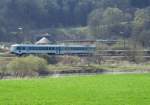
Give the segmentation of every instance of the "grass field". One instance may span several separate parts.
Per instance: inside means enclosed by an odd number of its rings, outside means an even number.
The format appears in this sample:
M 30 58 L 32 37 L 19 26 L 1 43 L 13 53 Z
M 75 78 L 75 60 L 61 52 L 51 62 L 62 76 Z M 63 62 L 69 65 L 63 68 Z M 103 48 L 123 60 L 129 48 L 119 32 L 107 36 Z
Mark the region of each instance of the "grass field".
M 49 78 L 39 79 L 19 80 L 1 80 L 0 83 L 0 105 L 150 105 L 150 74 L 139 74 L 137 75 L 110 75 L 88 76 L 81 76 L 71 77 Z

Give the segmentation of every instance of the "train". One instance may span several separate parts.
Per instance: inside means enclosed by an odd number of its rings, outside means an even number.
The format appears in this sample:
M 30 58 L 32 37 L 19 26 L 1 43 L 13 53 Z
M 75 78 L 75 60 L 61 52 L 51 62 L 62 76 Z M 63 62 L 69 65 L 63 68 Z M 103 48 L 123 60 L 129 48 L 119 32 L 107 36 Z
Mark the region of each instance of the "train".
M 56 55 L 84 55 L 84 54 L 88 55 L 90 54 L 94 54 L 96 50 L 96 46 L 94 45 L 64 45 L 66 44 L 54 45 L 49 44 L 47 45 L 43 45 L 27 44 L 13 44 L 15 45 L 11 45 L 10 52 L 11 53 L 17 55 L 32 54 L 41 54 Z

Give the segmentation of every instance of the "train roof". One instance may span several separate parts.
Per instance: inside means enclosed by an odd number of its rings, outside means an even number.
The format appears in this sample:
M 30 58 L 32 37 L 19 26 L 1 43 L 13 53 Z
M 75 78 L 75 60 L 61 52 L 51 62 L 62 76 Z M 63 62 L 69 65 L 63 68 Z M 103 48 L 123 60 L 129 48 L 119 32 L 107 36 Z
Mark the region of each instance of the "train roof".
M 28 44 L 15 44 L 11 46 L 20 46 L 25 47 L 23 46 L 30 47 L 44 47 L 42 46 L 49 47 L 97 47 L 94 45 L 80 45 L 66 44 L 52 44 L 42 45 Z

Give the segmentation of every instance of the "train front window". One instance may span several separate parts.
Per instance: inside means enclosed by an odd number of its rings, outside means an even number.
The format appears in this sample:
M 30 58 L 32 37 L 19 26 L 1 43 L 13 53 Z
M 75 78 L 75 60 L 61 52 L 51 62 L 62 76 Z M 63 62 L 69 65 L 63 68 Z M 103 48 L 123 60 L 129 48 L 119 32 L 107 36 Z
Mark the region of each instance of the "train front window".
M 11 51 L 13 51 L 17 50 L 17 47 L 13 46 L 11 47 Z
M 18 47 L 15 49 L 20 50 L 21 50 L 21 47 Z

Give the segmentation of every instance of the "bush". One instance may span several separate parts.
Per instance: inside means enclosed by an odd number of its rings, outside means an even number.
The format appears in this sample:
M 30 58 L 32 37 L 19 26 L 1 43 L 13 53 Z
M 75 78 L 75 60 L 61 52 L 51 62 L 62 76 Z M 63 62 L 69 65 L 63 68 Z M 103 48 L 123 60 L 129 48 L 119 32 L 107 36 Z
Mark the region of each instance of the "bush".
M 38 57 L 45 59 L 48 63 L 49 64 L 57 64 L 59 61 L 59 57 L 58 57 L 54 55 L 42 54 L 37 54 Z
M 118 42 L 112 45 L 111 48 L 113 50 L 125 50 L 125 48 L 127 48 L 126 42 L 123 41 L 125 40 L 117 40 L 121 42 Z
M 61 58 L 59 62 L 61 64 L 73 65 L 77 65 L 81 63 L 80 57 L 76 56 L 65 56 Z
M 47 62 L 42 58 L 37 57 L 33 56 L 29 56 L 27 57 L 17 58 L 9 63 L 7 66 L 8 71 L 10 72 L 15 76 L 23 77 L 28 76 L 33 76 L 38 75 L 38 74 L 47 70 Z
M 4 79 L 2 78 L 5 76 L 6 72 L 6 66 L 0 66 L 0 79 Z
M 140 63 L 145 61 L 144 54 L 145 56 L 144 51 L 144 47 L 143 49 L 140 45 L 136 45 L 136 47 L 132 47 L 129 49 L 130 53 L 128 54 L 129 58 L 129 62 L 130 61 L 137 63 Z

